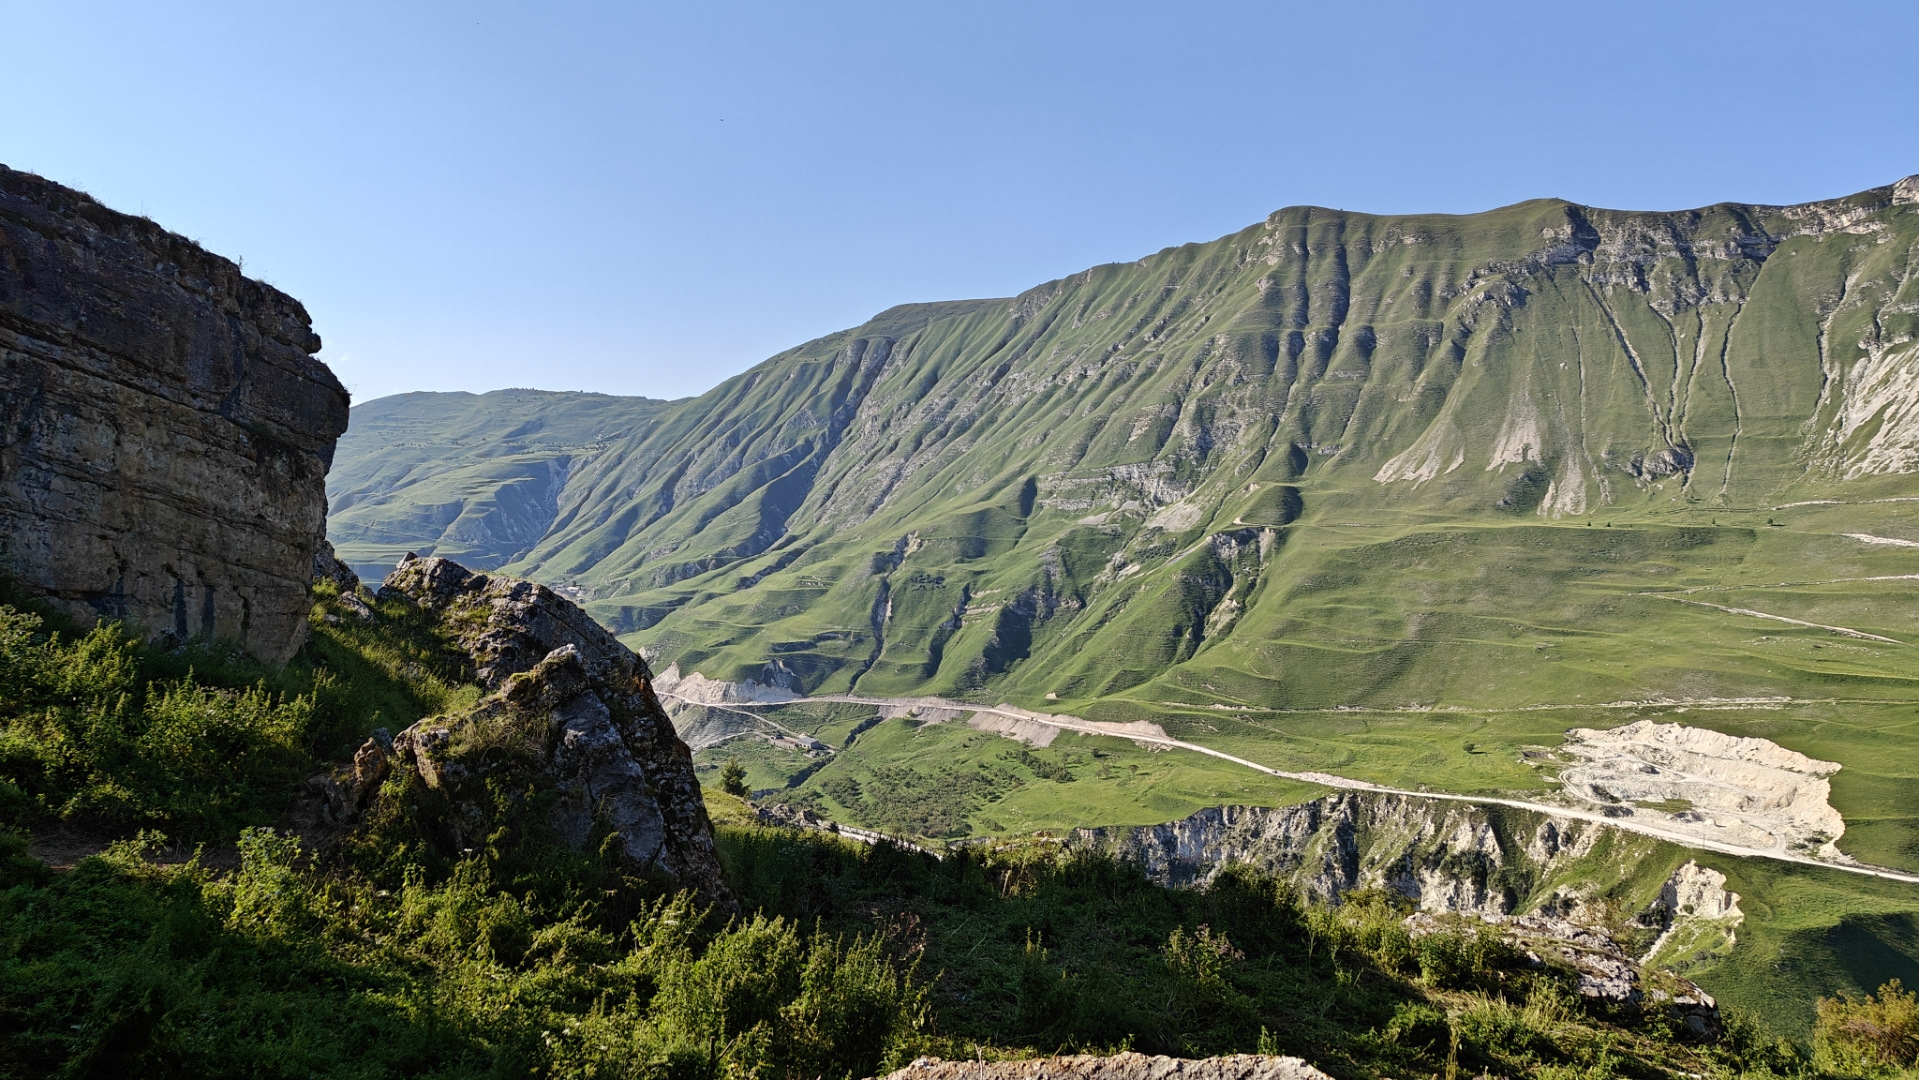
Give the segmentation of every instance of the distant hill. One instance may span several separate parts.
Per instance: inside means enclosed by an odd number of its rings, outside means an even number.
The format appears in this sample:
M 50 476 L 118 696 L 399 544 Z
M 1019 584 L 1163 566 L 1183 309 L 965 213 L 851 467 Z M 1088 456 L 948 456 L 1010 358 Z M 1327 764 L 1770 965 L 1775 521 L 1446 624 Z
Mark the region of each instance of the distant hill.
M 505 390 L 479 395 L 464 393 L 412 393 L 377 399 L 351 409 L 351 438 L 341 441 L 329 477 L 329 532 L 342 558 L 371 580 L 380 580 L 407 551 L 452 558 L 476 569 L 494 569 L 526 552 L 553 527 L 570 471 L 578 461 L 633 432 L 668 405 L 652 399 L 581 393 Z

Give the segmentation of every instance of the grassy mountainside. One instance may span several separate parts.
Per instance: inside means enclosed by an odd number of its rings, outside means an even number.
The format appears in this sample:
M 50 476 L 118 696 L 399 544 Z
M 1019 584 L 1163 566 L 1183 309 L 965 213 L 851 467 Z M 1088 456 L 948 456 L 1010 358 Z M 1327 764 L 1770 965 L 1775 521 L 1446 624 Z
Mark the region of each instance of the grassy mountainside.
M 403 394 L 362 404 L 351 411 L 354 438 L 340 443 L 329 476 L 329 531 L 342 559 L 377 582 L 406 551 L 452 558 L 478 570 L 495 568 L 523 553 L 552 527 L 573 465 L 648 422 L 667 402 L 596 394 L 505 390 L 486 394 Z
M 589 467 L 593 496 L 516 566 L 588 589 L 598 613 L 669 658 L 714 677 L 787 682 L 810 691 L 1057 693 L 1062 699 L 1218 697 L 1253 705 L 1424 704 L 1443 699 L 1464 654 L 1486 656 L 1486 614 L 1537 606 L 1554 576 L 1590 584 L 1594 565 L 1641 584 L 1691 546 L 1719 548 L 1683 564 L 1798 563 L 1749 511 L 1789 500 L 1910 493 L 1898 395 L 1862 427 L 1872 388 L 1911 370 L 1915 296 L 1909 264 L 1919 216 L 1884 192 L 1808 210 L 1725 208 L 1684 215 L 1610 214 L 1541 201 L 1469 218 L 1393 219 L 1294 209 L 1244 233 L 1046 285 L 1008 303 L 899 311 L 769 361 Z M 1553 674 L 1553 687 L 1617 697 L 1672 688 L 1658 669 L 1583 680 Z M 1572 537 L 1592 513 L 1644 526 L 1633 542 Z M 1898 530 L 1898 504 L 1842 515 L 1845 528 Z M 1878 564 L 1848 541 L 1834 555 L 1864 573 Z M 1528 550 L 1543 550 L 1549 565 L 1518 570 Z
M 1794 207 L 1725 205 L 1675 213 L 1615 212 L 1542 199 L 1477 215 L 1386 217 L 1294 207 L 1236 234 L 1053 281 L 1011 299 L 906 306 L 776 356 L 698 398 L 673 404 L 571 466 L 550 527 L 507 568 L 564 587 L 661 667 L 818 693 L 997 700 L 1099 720 L 1155 720 L 1176 736 L 1284 769 L 1326 771 L 1403 787 L 1486 793 L 1544 790 L 1519 749 L 1649 716 L 1767 740 L 1840 765 L 1830 799 L 1847 821 L 1839 849 L 1868 862 L 1919 869 L 1919 753 L 1914 753 L 1919 589 L 1919 178 L 1846 198 Z M 809 705 L 776 717 L 834 749 L 734 738 L 701 755 L 742 758 L 756 787 L 779 787 L 849 822 L 944 837 L 1169 820 L 1218 802 L 1289 802 L 1306 792 L 1221 763 L 1078 736 L 1015 757 L 997 735 Z M 1873 970 L 1912 971 L 1913 889 L 1838 881 L 1805 906 L 1767 901 L 1717 986 L 1760 988 L 1782 970 L 1807 994 L 1873 985 Z M 1769 894 L 1812 888 L 1803 873 L 1753 869 Z
M 1874 710 L 1915 698 L 1906 646 L 1728 613 L 1733 606 L 1907 641 L 1911 585 L 1884 581 L 1912 570 L 1918 490 L 1919 434 L 1911 386 L 1919 372 L 1918 181 L 1843 199 L 1797 207 L 1720 206 L 1679 213 L 1610 212 L 1543 199 L 1474 216 L 1385 217 L 1295 207 L 1237 234 L 1051 282 L 1014 299 L 907 306 L 777 356 L 695 400 L 644 408 L 645 419 L 569 459 L 545 532 L 513 555 L 507 569 L 580 590 L 592 612 L 665 665 L 814 692 L 995 696 L 1116 719 L 1155 715 L 1231 742 L 1298 745 L 1300 763 L 1327 763 L 1315 737 L 1273 709 L 1448 707 L 1492 711 L 1667 697 L 1819 698 L 1827 711 L 1726 722 L 1817 729 L 1855 699 L 1870 730 L 1898 724 Z M 336 479 L 336 541 L 361 552 L 380 529 L 394 551 L 429 533 L 406 523 L 484 504 L 423 496 L 394 511 L 350 499 L 394 488 L 363 470 Z M 387 437 L 373 419 L 455 408 L 570 412 L 575 397 L 394 398 L 357 409 L 342 460 L 370 461 Z M 1831 745 L 1861 782 L 1898 786 L 1906 777 L 1880 755 Z M 1526 786 L 1517 765 L 1468 786 Z M 1873 857 L 1919 859 L 1889 838 Z M 464 464 L 433 481 L 485 480 Z M 536 489 L 517 472 L 501 493 Z

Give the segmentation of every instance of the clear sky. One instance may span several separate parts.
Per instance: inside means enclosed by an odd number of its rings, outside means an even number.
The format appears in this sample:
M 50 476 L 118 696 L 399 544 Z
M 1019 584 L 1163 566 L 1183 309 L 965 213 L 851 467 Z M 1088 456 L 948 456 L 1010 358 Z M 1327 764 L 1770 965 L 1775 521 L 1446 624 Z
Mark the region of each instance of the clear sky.
M 1378 212 L 1467 212 L 1546 195 L 1611 207 L 1670 209 L 1730 200 L 1782 203 L 1848 194 L 1919 170 L 1919 3 L 1890 2 L 1288 3 L 969 2 L 599 3 L 0 1 L 0 161 L 85 189 L 114 207 L 151 216 L 304 300 L 327 344 L 323 354 L 360 401 L 400 391 L 530 386 L 672 397 L 695 393 L 785 347 L 859 322 L 894 303 L 1009 294 L 1079 269 L 1233 231 L 1284 205 L 1307 203 Z

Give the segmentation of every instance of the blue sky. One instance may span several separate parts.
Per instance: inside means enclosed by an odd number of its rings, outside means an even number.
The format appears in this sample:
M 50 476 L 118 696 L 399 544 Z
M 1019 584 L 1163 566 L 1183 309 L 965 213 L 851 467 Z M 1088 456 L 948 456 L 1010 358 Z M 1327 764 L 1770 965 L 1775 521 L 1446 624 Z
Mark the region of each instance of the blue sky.
M 897 302 L 1009 294 L 1085 267 L 1235 230 L 1284 205 L 1308 203 L 1379 212 L 1468 212 L 1544 195 L 1615 207 L 1670 209 L 1726 200 L 1789 202 L 1847 194 L 1919 171 L 1919 3 L 1737 3 L 916 3 L 109 3 L 0 0 L 0 162 L 41 173 L 195 238 L 307 303 L 331 363 L 359 400 L 405 391 L 530 386 L 670 397 L 696 393 L 791 344 L 856 323 Z

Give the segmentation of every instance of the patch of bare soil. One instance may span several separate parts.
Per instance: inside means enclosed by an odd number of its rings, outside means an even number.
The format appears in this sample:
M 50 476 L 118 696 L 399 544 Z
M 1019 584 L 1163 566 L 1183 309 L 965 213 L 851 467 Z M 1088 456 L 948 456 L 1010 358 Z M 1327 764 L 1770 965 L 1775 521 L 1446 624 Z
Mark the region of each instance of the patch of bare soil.
M 35 829 L 30 836 L 28 853 L 57 871 L 71 870 L 85 859 L 102 854 L 115 844 L 127 838 L 109 833 L 56 824 Z M 212 846 L 192 846 L 175 842 L 161 842 L 144 847 L 140 854 L 149 861 L 159 865 L 172 865 L 188 862 L 198 853 L 202 865 L 221 871 L 236 869 L 239 864 L 237 849 L 232 843 Z

